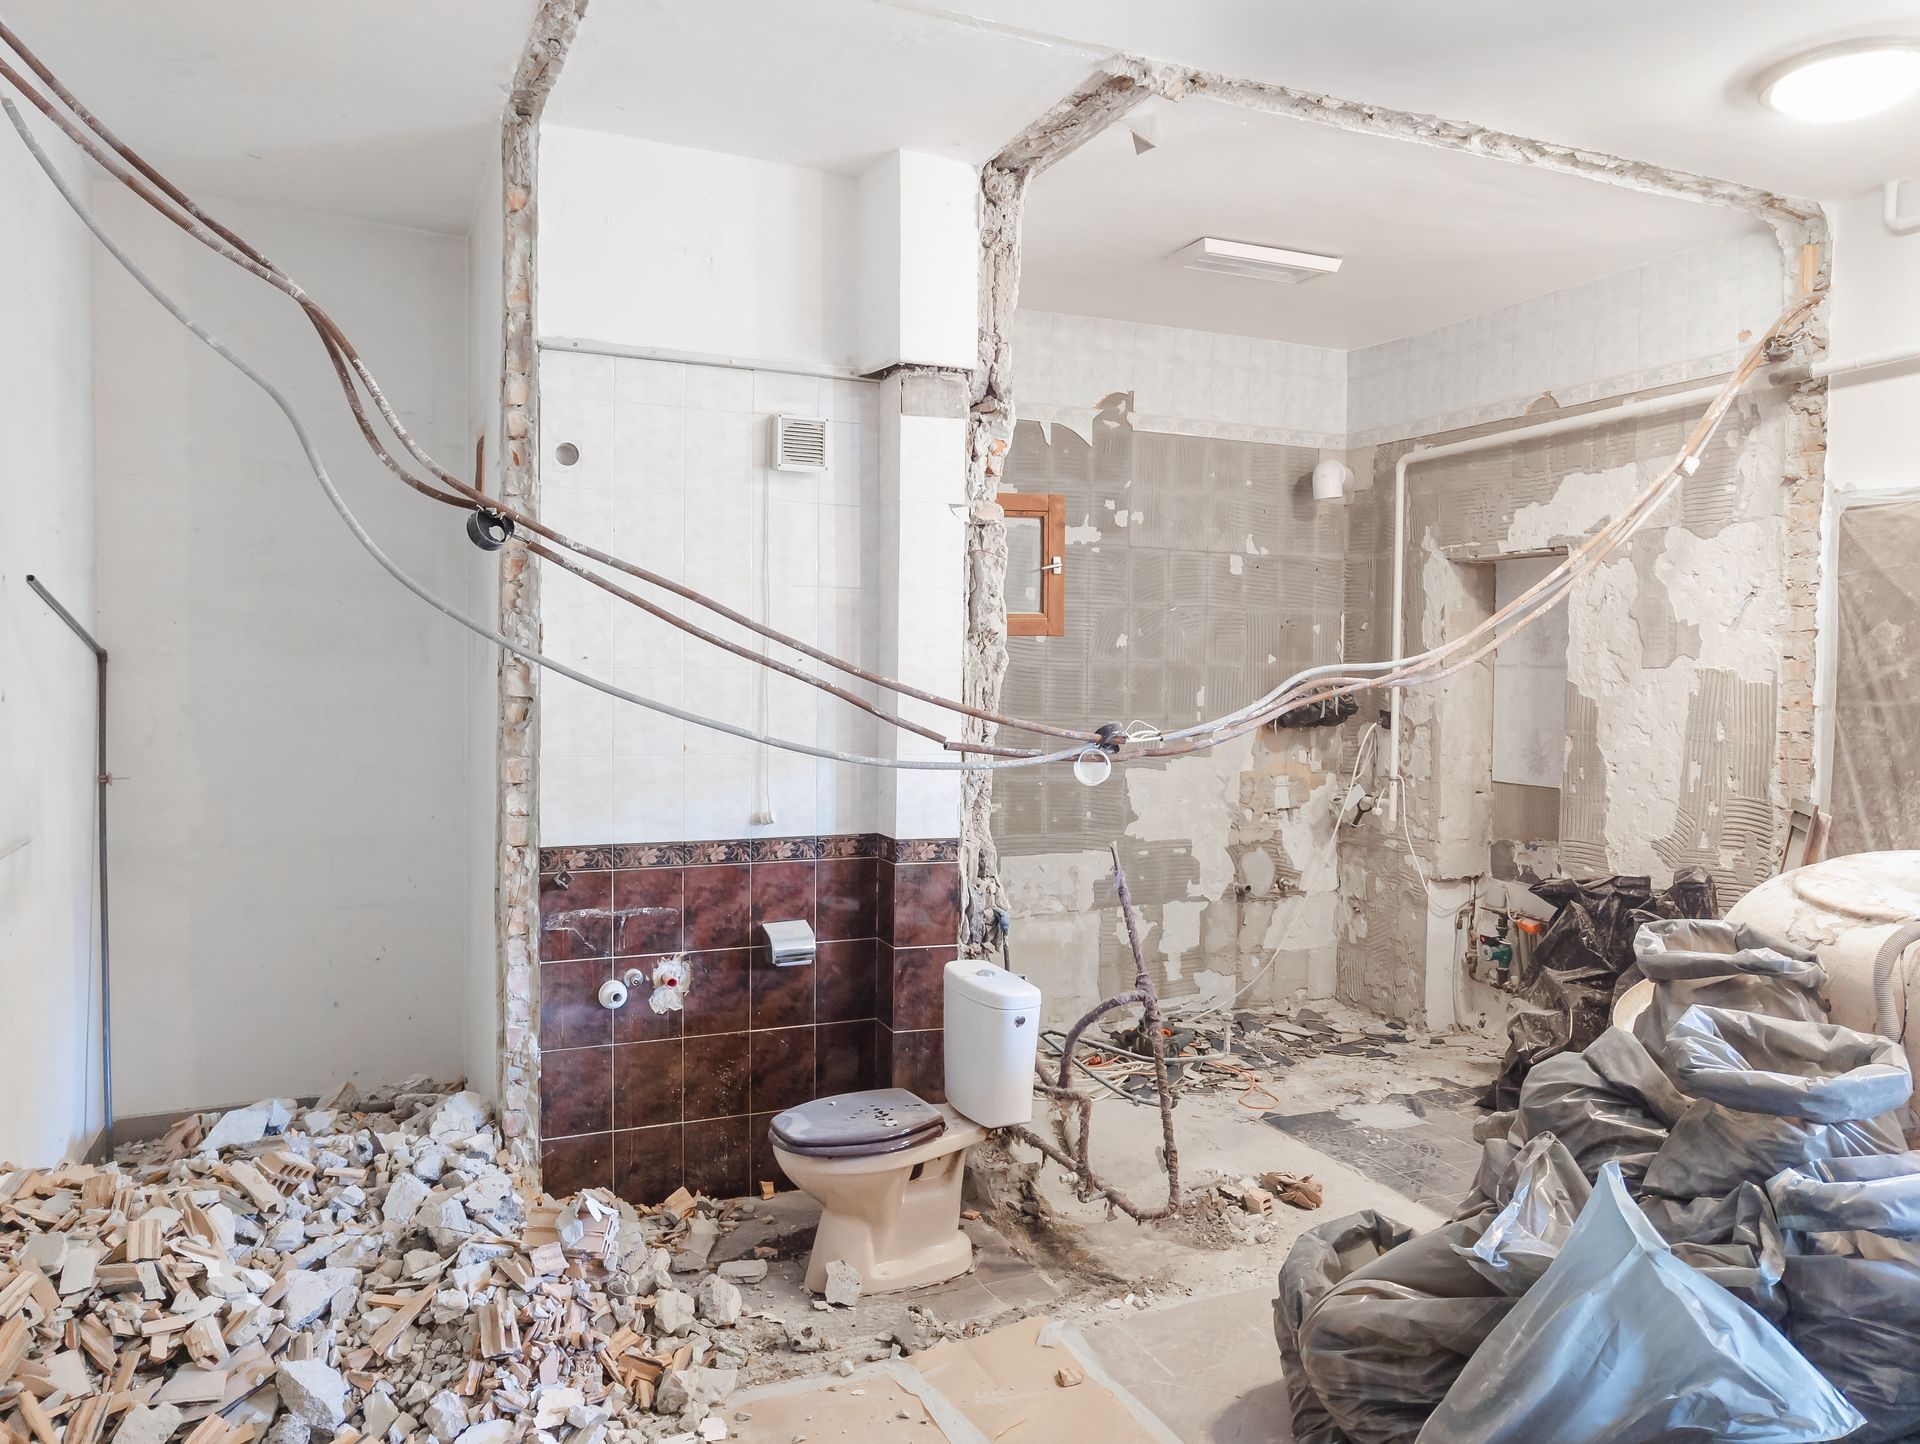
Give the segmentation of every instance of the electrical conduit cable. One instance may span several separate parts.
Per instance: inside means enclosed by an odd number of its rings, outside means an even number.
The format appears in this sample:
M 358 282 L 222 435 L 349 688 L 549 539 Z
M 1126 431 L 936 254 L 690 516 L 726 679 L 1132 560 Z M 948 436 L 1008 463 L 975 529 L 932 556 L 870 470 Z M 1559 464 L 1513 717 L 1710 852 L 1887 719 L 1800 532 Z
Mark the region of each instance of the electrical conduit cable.
M 365 530 L 335 486 L 303 422 L 286 396 L 266 377 L 202 327 L 167 295 L 102 228 L 25 126 L 23 117 L 10 99 L 0 105 L 38 165 L 75 214 L 130 276 L 182 325 L 268 395 L 287 419 L 314 475 L 338 515 L 373 559 L 408 591 L 460 625 L 525 660 L 620 699 L 710 729 L 825 760 L 905 770 L 953 770 L 996 769 L 1068 760 L 1079 753 L 1078 747 L 1043 756 L 970 762 L 938 758 L 874 758 L 768 736 L 623 690 L 516 643 L 448 603 L 393 562 Z

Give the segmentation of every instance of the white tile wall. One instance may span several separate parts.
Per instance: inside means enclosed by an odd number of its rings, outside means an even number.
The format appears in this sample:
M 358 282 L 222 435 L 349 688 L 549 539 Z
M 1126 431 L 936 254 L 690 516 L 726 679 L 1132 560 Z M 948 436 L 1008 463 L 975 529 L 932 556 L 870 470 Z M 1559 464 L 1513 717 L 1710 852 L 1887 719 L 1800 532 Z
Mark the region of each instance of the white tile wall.
M 1545 393 L 1569 406 L 1729 370 L 1745 345 L 1741 332 L 1758 333 L 1777 315 L 1785 299 L 1786 267 L 1773 235 L 1759 232 L 1695 247 L 1586 283 L 1427 332 L 1354 351 L 1347 355 L 1349 445 L 1365 445 L 1521 415 Z
M 1137 425 L 1144 429 L 1326 447 L 1360 446 L 1521 415 L 1546 393 L 1567 406 L 1729 370 L 1746 342 L 1777 314 L 1785 301 L 1786 267 L 1777 241 L 1767 232 L 1697 246 L 1620 272 L 1437 329 L 1349 352 L 1229 335 L 1027 310 L 1015 313 L 1013 390 L 1023 418 L 1084 424 L 1092 407 L 1112 391 L 1133 390 Z
M 880 477 L 875 384 L 555 351 L 542 353 L 543 510 L 556 525 L 758 617 L 765 572 L 773 626 L 864 666 L 871 666 Z M 561 677 L 543 679 L 541 727 L 541 840 L 544 846 L 862 831 L 873 829 L 876 785 L 864 770 L 780 752 L 618 701 Z M 543 630 L 546 650 L 631 691 L 757 729 L 764 711 L 769 730 L 798 740 L 873 751 L 878 723 L 841 702 L 699 641 L 560 570 L 543 567 Z M 768 467 L 768 417 L 777 411 L 830 418 L 830 471 L 786 474 Z M 615 578 L 662 607 L 733 641 L 749 641 L 746 630 L 643 583 Z M 768 827 L 748 824 L 763 790 L 776 818 Z M 579 461 L 561 466 L 554 452 L 564 442 L 579 447 Z
M 1248 337 L 1020 309 L 1014 323 L 1014 388 L 1019 414 L 1032 419 L 1084 423 L 1092 408 L 1112 392 L 1132 389 L 1137 427 L 1165 432 L 1220 435 L 1285 444 L 1340 447 L 1347 429 L 1344 351 Z

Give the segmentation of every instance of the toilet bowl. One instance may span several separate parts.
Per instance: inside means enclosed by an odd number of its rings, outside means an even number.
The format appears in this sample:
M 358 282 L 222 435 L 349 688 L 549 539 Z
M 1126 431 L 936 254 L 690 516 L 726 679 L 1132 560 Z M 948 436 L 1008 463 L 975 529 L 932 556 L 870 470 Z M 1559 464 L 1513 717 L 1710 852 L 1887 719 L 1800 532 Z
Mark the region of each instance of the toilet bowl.
M 776 1115 L 768 1132 L 775 1159 L 791 1182 L 820 1203 L 822 1212 L 806 1274 L 808 1289 L 824 1292 L 828 1263 L 843 1261 L 859 1271 L 865 1295 L 932 1285 L 967 1271 L 973 1245 L 959 1225 L 965 1153 L 992 1128 L 1030 1121 L 1040 991 L 1007 970 L 975 958 L 948 963 L 945 980 L 945 1067 L 948 1104 L 930 1105 L 904 1089 L 871 1090 L 815 1100 Z

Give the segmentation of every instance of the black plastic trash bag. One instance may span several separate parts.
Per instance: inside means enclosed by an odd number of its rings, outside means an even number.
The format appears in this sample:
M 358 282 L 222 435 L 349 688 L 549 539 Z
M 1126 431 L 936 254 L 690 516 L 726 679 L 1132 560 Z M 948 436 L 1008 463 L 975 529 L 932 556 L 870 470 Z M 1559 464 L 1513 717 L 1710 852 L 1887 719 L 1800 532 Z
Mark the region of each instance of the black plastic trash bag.
M 1307 1384 L 1297 1342 L 1301 1318 L 1350 1273 L 1410 1239 L 1414 1231 L 1369 1209 L 1316 1227 L 1295 1241 L 1280 1271 L 1274 1307 L 1275 1329 L 1291 1411 L 1294 1444 L 1347 1444 L 1347 1438 Z
M 1795 1022 L 1765 1015 L 1697 1005 L 1683 1013 L 1667 1033 L 1668 1059 L 1676 1086 L 1687 1095 L 1738 1109 L 1825 1122 L 1870 1118 L 1899 1109 L 1912 1094 L 1912 1074 L 1902 1046 L 1891 1039 L 1831 1024 Z
M 1818 1160 L 1903 1152 L 1905 1145 L 1895 1112 L 1913 1091 L 1904 1050 L 1890 1040 L 1833 1025 L 1695 1005 L 1678 1018 L 1667 1034 L 1667 1064 L 1680 1088 L 1698 1096 L 1648 1167 L 1642 1184 L 1649 1193 L 1682 1199 L 1724 1195 L 1740 1184 Z
M 1639 1200 L 1644 1213 L 1680 1260 L 1692 1266 L 1776 1323 L 1786 1314 L 1787 1304 L 1782 1286 L 1785 1264 L 1785 1240 L 1766 1190 L 1747 1181 L 1720 1198 L 1704 1197 L 1685 1201 L 1648 1197 Z
M 1793 1251 L 1786 1257 L 1787 1335 L 1867 1419 L 1867 1427 L 1848 1438 L 1849 1444 L 1880 1444 L 1919 1433 L 1920 1429 L 1920 1244 L 1920 1155 L 1906 1154 L 1827 1161 L 1777 1175 L 1766 1186 Z
M 1307 1397 L 1304 1402 L 1289 1373 L 1289 1393 L 1294 1400 L 1296 1438 L 1368 1444 L 1402 1444 L 1413 1439 L 1459 1373 L 1514 1302 L 1467 1264 L 1460 1254 L 1480 1238 L 1485 1219 L 1456 1222 L 1404 1242 L 1353 1271 L 1300 1310 L 1294 1329 L 1299 1372 Z M 1288 1274 L 1283 1270 L 1278 1315 L 1287 1313 Z M 1301 1260 L 1301 1273 L 1312 1274 L 1311 1252 Z M 1301 1418 L 1316 1433 L 1301 1434 Z
M 1672 1440 L 1739 1441 L 1743 1444 L 1805 1444 L 1844 1437 L 1865 1421 L 1766 1320 L 1674 1256 L 1628 1195 L 1619 1168 L 1608 1166 L 1553 1264 L 1495 1328 L 1418 1435 L 1418 1444 L 1641 1444 Z
M 1510 1297 L 1523 1295 L 1553 1262 L 1590 1195 L 1592 1187 L 1562 1143 L 1549 1132 L 1532 1137 L 1513 1158 L 1508 1177 L 1500 1182 L 1507 1201 L 1487 1223 L 1483 1233 L 1463 1254 L 1466 1263 Z
M 1582 1052 L 1561 1054 L 1536 1067 L 1521 1089 L 1513 1141 L 1520 1142 L 1547 1132 L 1556 1136 L 1590 1180 L 1606 1162 L 1619 1162 L 1630 1179 L 1639 1179 L 1667 1140 L 1671 1124 L 1684 1113 L 1688 1103 L 1632 1034 L 1611 1027 Z
M 1697 1004 L 1813 1022 L 1826 1022 L 1826 1013 L 1817 995 L 1827 976 L 1810 952 L 1746 926 L 1711 920 L 1679 919 L 1643 923 L 1634 937 L 1635 960 L 1641 972 L 1655 984 L 1652 1001 L 1633 1022 L 1633 1033 L 1658 1061 L 1667 1062 L 1666 1038 L 1671 1027 L 1688 1008 Z
M 1655 893 L 1647 876 L 1616 876 L 1584 879 L 1554 878 L 1534 885 L 1532 892 L 1557 910 L 1513 981 L 1517 1004 L 1508 1024 L 1509 1042 L 1501 1070 L 1482 1098 L 1483 1107 L 1503 1109 L 1514 1107 L 1522 1081 L 1543 1061 L 1562 1052 L 1582 1050 L 1611 1024 L 1611 1005 L 1627 982 L 1637 977 L 1633 941 L 1639 924 L 1657 918 L 1707 918 L 1718 910 L 1712 877 L 1700 868 L 1682 868 L 1666 891 Z
M 1864 1231 L 1890 1239 L 1920 1242 L 1920 1153 L 1908 1152 L 1875 1156 L 1817 1161 L 1803 1170 L 1787 1169 L 1767 1181 L 1766 1189 L 1782 1230 L 1800 1232 Z

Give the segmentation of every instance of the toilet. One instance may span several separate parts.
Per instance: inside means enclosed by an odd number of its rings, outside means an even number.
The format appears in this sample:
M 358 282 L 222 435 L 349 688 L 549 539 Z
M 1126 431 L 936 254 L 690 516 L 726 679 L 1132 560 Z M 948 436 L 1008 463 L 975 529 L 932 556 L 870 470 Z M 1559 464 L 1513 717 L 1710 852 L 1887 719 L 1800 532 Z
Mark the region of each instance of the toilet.
M 966 1151 L 991 1129 L 1030 1122 L 1041 995 L 1031 983 L 984 959 L 962 959 L 947 964 L 944 977 L 946 1105 L 929 1104 L 905 1089 L 889 1088 L 824 1097 L 778 1114 L 769 1127 L 775 1160 L 793 1184 L 820 1203 L 822 1213 L 806 1275 L 808 1289 L 824 1292 L 827 1264 L 841 1260 L 859 1271 L 864 1295 L 932 1285 L 966 1272 L 973 1246 L 959 1224 Z

